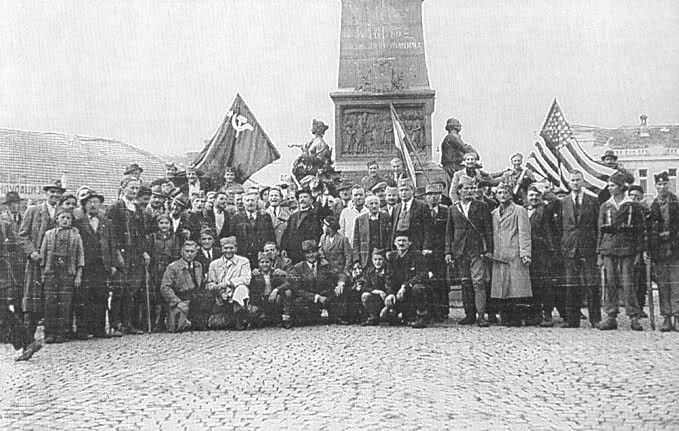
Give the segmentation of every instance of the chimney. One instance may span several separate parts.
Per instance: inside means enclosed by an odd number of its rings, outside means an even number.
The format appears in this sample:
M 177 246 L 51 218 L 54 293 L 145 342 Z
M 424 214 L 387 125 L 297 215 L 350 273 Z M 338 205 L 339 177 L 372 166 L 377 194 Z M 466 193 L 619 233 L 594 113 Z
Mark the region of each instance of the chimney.
M 640 118 L 639 136 L 642 137 L 649 137 L 650 135 L 647 129 L 647 120 L 648 116 L 645 114 L 641 114 L 639 118 Z

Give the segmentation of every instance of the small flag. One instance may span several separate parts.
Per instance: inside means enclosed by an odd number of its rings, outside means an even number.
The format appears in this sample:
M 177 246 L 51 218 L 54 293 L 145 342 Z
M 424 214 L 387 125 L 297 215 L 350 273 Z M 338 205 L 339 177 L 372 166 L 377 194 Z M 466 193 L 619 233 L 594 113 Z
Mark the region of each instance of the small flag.
M 221 179 L 224 175 L 226 166 L 231 166 L 234 170 L 237 182 L 242 183 L 259 170 L 280 158 L 280 154 L 241 97 L 238 93 L 224 120 L 210 141 L 203 149 L 194 162 L 194 166 L 204 172 L 208 176 Z
M 401 158 L 404 162 L 407 173 L 412 180 L 415 187 L 417 187 L 414 165 L 410 153 L 410 149 L 412 149 L 399 118 L 398 114 L 392 104 L 390 104 L 391 115 L 393 127 L 395 145 L 400 154 Z

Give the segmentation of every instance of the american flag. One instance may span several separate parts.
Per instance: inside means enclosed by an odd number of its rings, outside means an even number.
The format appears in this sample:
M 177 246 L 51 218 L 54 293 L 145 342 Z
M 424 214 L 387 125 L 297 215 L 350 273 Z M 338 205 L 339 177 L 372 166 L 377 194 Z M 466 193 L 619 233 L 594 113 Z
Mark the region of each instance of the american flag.
M 568 174 L 577 169 L 583 173 L 586 193 L 595 196 L 605 187 L 607 178 L 616 171 L 599 163 L 586 154 L 576 139 L 556 99 L 555 99 L 550 109 L 539 136 L 535 144 L 535 151 L 531 152 L 527 162 L 528 166 L 539 175 L 549 179 L 561 189 L 568 190 Z

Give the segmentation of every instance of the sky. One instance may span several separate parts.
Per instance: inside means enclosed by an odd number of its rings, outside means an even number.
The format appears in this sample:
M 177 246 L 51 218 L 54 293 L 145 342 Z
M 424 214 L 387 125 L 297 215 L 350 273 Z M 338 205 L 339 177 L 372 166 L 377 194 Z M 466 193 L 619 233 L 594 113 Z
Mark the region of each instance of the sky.
M 0 0 L 4 20 L 0 35 L 0 127 L 57 132 L 117 139 L 158 154 L 180 154 L 201 149 L 218 127 L 238 91 L 283 156 L 281 166 L 287 166 L 299 152 L 286 145 L 307 142 L 312 118 L 322 119 L 331 126 L 325 137 L 332 146 L 334 139 L 334 108 L 328 92 L 337 89 L 341 0 L 142 0 L 32 1 Z M 568 2 L 547 0 L 424 0 L 423 9 L 425 48 L 431 87 L 437 92 L 433 121 L 433 140 L 437 148 L 445 134 L 445 119 L 454 115 L 463 123 L 462 137 L 478 149 L 487 168 L 508 166 L 508 157 L 515 151 L 529 152 L 553 99 L 557 98 L 570 123 L 614 127 L 638 124 L 640 113 L 647 113 L 649 124 L 679 124 L 679 3 L 675 0 L 573 0 Z M 279 166 L 262 170 L 255 179 L 277 179 Z

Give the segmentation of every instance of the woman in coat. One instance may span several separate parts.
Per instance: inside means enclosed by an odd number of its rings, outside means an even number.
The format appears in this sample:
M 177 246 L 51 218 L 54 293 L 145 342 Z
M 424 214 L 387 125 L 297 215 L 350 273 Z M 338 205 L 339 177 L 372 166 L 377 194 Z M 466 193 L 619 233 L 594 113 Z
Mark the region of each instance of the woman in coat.
M 492 212 L 494 253 L 491 292 L 491 297 L 500 300 L 502 324 L 510 326 L 519 326 L 521 322 L 517 305 L 520 298 L 530 298 L 532 295 L 529 266 L 531 261 L 531 238 L 530 221 L 526 209 L 513 203 L 512 198 L 512 192 L 509 186 L 501 183 L 497 188 L 496 196 L 501 204 Z

